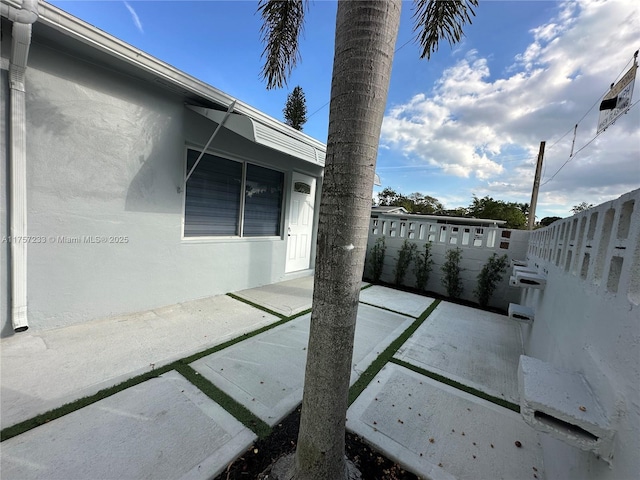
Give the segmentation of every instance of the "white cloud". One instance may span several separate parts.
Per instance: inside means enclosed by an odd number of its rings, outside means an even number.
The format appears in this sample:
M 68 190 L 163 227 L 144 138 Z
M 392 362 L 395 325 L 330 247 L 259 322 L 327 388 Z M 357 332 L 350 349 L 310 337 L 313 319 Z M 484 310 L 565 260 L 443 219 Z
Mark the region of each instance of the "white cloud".
M 124 1 L 124 4 L 127 9 L 130 13 L 132 17 L 132 19 L 137 29 L 142 33 L 144 33 L 143 27 L 139 17 L 138 15 L 131 5 L 126 1 Z
M 576 151 L 595 136 L 599 100 L 640 45 L 640 11 L 635 2 L 590 0 L 578 3 L 568 2 L 561 4 L 556 17 L 530 31 L 532 42 L 515 59 L 504 78 L 491 79 L 487 59 L 479 57 L 477 51 L 471 50 L 452 67 L 444 71 L 432 91 L 416 95 L 405 103 L 391 107 L 384 119 L 381 141 L 383 147 L 401 153 L 416 162 L 439 167 L 445 174 L 474 179 L 473 193 L 509 200 L 529 201 L 539 140 L 547 139 L 544 183 L 569 158 L 574 126 L 591 106 L 596 105 L 579 124 L 576 145 Z M 640 186 L 640 106 L 634 108 L 571 160 L 558 174 L 541 189 L 538 208 L 563 209 L 581 202 L 596 203 L 613 198 Z M 515 148 L 529 153 L 529 158 L 520 162 L 508 161 L 504 153 Z M 552 144 L 568 130 L 568 135 L 556 145 Z

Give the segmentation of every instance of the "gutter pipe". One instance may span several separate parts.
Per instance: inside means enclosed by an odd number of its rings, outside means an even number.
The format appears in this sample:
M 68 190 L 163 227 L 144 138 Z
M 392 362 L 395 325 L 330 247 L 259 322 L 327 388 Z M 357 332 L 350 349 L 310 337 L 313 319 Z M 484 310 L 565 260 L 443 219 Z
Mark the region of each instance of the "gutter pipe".
M 23 0 L 21 9 L 19 9 L 4 3 L 0 4 L 0 15 L 5 17 L 14 22 L 31 25 L 38 19 L 38 0 Z
M 10 119 L 9 135 L 10 139 L 10 220 L 10 229 L 11 243 L 10 252 L 11 274 L 11 314 L 12 324 L 15 332 L 21 332 L 28 329 L 27 310 L 27 242 L 20 241 L 27 237 L 26 150 L 26 99 L 25 80 L 32 25 L 38 18 L 38 0 L 24 0 L 20 9 L 4 3 L 0 4 L 0 14 L 13 22 L 11 55 L 9 71 Z

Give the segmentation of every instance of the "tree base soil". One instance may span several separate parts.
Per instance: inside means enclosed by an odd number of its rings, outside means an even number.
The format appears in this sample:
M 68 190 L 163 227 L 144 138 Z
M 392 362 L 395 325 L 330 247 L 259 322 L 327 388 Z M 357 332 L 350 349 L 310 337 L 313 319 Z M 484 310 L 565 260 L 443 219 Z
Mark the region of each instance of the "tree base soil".
M 272 432 L 267 438 L 258 440 L 242 455 L 228 466 L 215 480 L 274 480 L 278 479 L 272 469 L 275 463 L 282 457 L 293 454 L 296 446 L 300 416 L 300 406 L 278 425 L 274 426 Z M 345 449 L 347 458 L 359 471 L 362 480 L 420 480 L 420 477 L 408 472 L 366 443 L 357 435 L 347 432 L 345 440 Z M 355 479 L 359 477 L 350 476 Z

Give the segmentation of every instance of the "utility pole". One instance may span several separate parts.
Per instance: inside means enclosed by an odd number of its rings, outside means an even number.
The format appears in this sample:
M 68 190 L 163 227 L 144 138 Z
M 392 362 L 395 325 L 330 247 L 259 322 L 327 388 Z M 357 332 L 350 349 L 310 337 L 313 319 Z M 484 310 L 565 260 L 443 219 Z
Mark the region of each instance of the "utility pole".
M 545 147 L 545 141 L 541 141 L 540 145 L 535 174 L 532 193 L 531 200 L 529 208 L 528 229 L 532 231 L 535 223 L 535 214 L 539 189 L 540 185 L 540 179 Z

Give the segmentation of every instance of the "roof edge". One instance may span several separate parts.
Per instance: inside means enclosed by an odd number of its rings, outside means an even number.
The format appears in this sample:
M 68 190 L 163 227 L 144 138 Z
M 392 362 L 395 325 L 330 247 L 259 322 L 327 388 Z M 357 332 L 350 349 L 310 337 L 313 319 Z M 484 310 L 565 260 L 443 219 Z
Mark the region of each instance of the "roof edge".
M 320 141 L 291 127 L 259 110 L 176 68 L 92 25 L 44 1 L 38 1 L 40 15 L 38 22 L 64 33 L 69 36 L 159 77 L 199 96 L 227 107 L 236 99 L 236 105 L 233 111 L 249 116 L 254 120 L 326 153 L 326 145 Z M 19 8 L 22 4 L 13 0 L 0 0 L 2 3 Z

